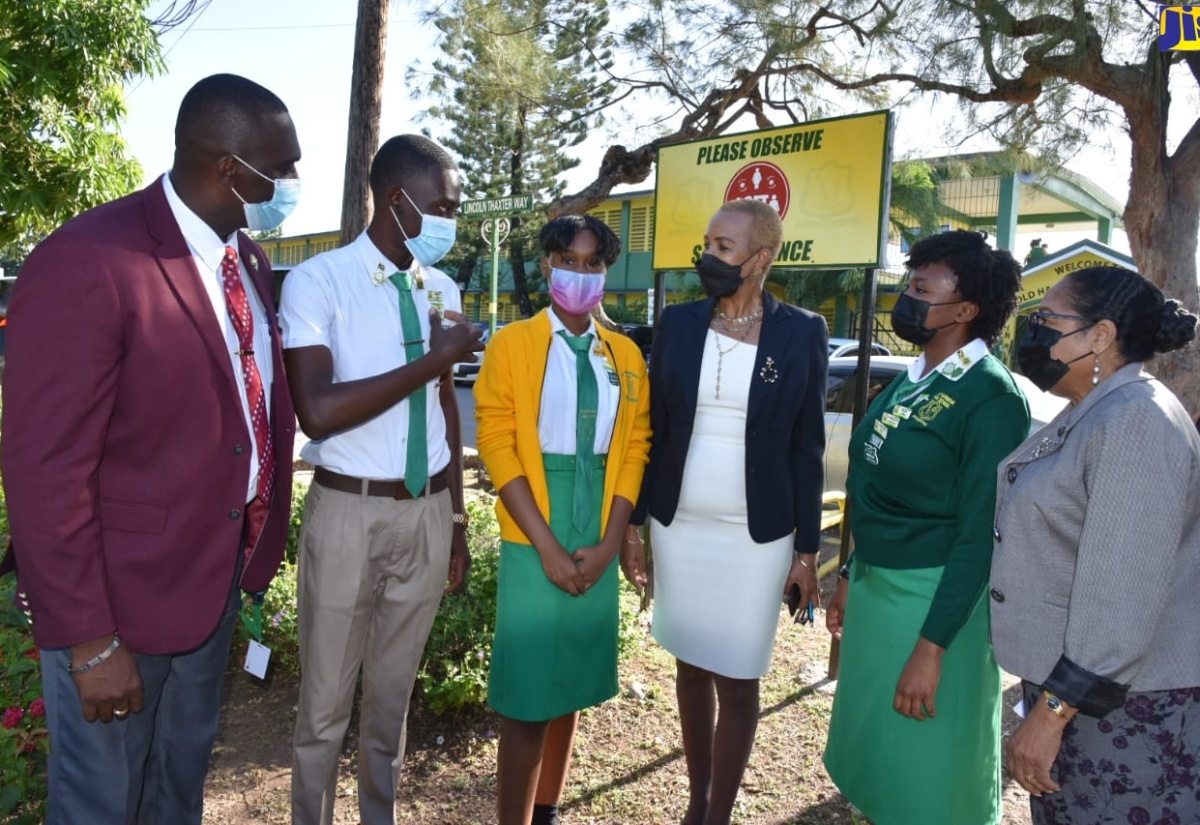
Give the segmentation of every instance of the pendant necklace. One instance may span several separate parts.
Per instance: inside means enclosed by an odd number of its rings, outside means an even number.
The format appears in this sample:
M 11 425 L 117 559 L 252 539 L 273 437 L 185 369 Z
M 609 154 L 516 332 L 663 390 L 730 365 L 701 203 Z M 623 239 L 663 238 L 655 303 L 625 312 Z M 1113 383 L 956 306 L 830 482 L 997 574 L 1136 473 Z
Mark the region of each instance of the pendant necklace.
M 714 343 L 718 356 L 715 399 L 720 400 L 721 380 L 724 355 L 729 354 L 745 340 L 760 318 L 762 310 L 761 306 L 756 312 L 742 318 L 728 319 L 718 308 L 717 315 L 713 320 L 711 326 L 714 332 Z M 723 350 L 720 344 L 721 333 L 716 328 L 720 326 L 730 332 L 729 327 L 744 327 L 740 334 L 733 336 L 734 342 L 731 346 Z

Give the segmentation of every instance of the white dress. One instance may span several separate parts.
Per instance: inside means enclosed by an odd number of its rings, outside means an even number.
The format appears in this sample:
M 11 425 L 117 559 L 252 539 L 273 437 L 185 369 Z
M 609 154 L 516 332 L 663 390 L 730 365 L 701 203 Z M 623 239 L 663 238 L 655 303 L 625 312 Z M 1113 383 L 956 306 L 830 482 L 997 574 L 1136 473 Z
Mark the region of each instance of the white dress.
M 786 578 L 792 561 L 793 538 L 789 535 L 766 544 L 755 543 L 748 531 L 745 477 L 746 414 L 757 346 L 742 343 L 731 349 L 735 341 L 710 329 L 705 342 L 693 429 L 684 469 L 678 507 L 669 527 L 650 519 L 654 574 L 653 636 L 666 650 L 684 662 L 730 678 L 751 679 L 761 677 L 768 671 Z M 719 400 L 716 396 L 718 357 L 714 342 L 719 341 L 723 352 Z

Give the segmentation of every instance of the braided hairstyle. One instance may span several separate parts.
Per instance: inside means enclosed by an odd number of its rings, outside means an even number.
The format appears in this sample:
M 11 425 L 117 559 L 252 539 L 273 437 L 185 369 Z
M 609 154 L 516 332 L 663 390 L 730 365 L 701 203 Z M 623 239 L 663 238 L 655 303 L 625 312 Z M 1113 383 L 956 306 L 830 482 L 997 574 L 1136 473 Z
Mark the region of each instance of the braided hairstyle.
M 1062 280 L 1068 301 L 1075 312 L 1091 321 L 1109 320 L 1116 326 L 1118 351 L 1128 362 L 1149 360 L 1155 353 L 1168 352 L 1182 348 L 1194 339 L 1196 334 L 1197 316 L 1187 311 L 1176 299 L 1165 299 L 1159 288 L 1142 276 L 1125 268 L 1110 266 L 1098 266 L 1075 271 Z
M 968 230 L 951 230 L 924 238 L 912 246 L 906 264 L 911 269 L 940 262 L 955 273 L 958 291 L 964 300 L 975 303 L 980 310 L 971 323 L 971 334 L 992 346 L 999 338 L 1007 321 L 1016 308 L 1021 282 L 1021 266 L 1008 251 L 992 248 L 987 242 L 987 234 Z

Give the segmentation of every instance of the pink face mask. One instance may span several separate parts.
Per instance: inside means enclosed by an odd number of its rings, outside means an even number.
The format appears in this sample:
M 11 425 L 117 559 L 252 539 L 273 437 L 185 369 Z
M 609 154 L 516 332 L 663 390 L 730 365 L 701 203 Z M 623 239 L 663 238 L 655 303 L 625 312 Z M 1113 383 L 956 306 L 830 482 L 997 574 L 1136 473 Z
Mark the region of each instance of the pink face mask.
M 603 300 L 606 273 L 588 274 L 579 273 L 568 270 L 553 268 L 550 275 L 550 291 L 554 302 L 566 312 L 573 315 L 584 315 L 590 313 Z

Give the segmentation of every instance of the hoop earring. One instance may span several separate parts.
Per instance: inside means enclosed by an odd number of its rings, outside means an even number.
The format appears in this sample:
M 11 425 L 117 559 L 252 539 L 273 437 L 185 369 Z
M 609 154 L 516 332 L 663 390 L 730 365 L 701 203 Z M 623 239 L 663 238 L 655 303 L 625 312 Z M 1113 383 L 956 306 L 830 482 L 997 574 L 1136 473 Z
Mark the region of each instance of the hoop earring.
M 1099 355 L 1097 355 L 1095 359 L 1091 384 L 1095 386 L 1099 383 L 1100 379 L 1101 364 Z

